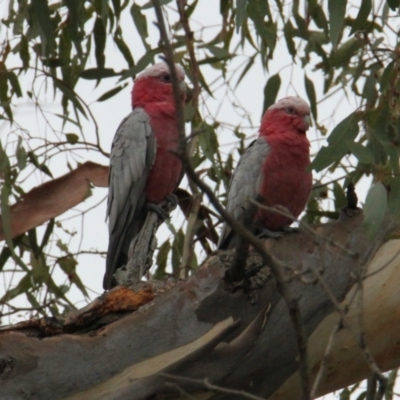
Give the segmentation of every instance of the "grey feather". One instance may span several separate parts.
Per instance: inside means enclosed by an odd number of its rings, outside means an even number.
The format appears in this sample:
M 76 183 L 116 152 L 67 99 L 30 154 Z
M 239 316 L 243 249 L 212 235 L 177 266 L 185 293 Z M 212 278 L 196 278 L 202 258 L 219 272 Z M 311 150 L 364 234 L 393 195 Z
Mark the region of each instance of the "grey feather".
M 232 177 L 229 188 L 227 205 L 226 209 L 236 220 L 240 220 L 243 214 L 243 208 L 248 199 L 255 199 L 259 192 L 263 177 L 262 174 L 262 166 L 268 153 L 270 148 L 265 138 L 261 137 L 252 142 L 241 157 Z M 218 244 L 218 248 L 226 248 L 229 244 L 231 233 L 231 228 L 224 222 Z
M 122 121 L 114 137 L 110 158 L 109 191 L 108 197 L 107 216 L 109 220 L 109 244 L 106 263 L 106 272 L 103 283 L 104 289 L 109 289 L 112 285 L 113 274 L 117 268 L 121 266 L 121 260 L 126 257 L 131 240 L 140 229 L 143 217 L 143 209 L 145 202 L 145 188 L 148 176 L 154 162 L 156 151 L 156 143 L 147 113 L 142 108 L 136 108 Z

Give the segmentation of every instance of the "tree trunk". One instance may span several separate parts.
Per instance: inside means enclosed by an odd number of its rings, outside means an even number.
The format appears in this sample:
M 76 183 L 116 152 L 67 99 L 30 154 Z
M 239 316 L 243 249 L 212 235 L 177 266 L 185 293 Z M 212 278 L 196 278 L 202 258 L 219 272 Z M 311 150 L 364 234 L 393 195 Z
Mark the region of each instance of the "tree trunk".
M 193 277 L 167 290 L 160 284 L 143 284 L 135 293 L 120 289 L 109 292 L 83 311 L 57 322 L 45 320 L 22 323 L 2 330 L 0 334 L 0 397 L 6 399 L 83 399 L 153 399 L 176 398 L 217 399 L 245 398 L 238 395 L 224 393 L 224 389 L 235 389 L 276 400 L 300 398 L 301 386 L 298 369 L 297 333 L 290 320 L 286 304 L 279 294 L 275 281 L 256 254 L 250 254 L 244 281 L 234 287 L 224 283 L 224 275 L 232 260 L 233 252 L 222 252 L 209 257 Z M 396 229 L 387 222 L 373 242 L 369 240 L 362 225 L 362 215 L 314 228 L 314 234 L 303 232 L 265 241 L 268 252 L 284 266 L 287 283 L 300 308 L 304 330 L 308 339 L 309 369 L 312 383 L 318 375 L 322 361 L 325 366 L 315 394 L 322 395 L 370 376 L 371 369 L 358 343 L 361 334 L 365 333 L 367 345 L 380 369 L 384 371 L 400 366 L 400 332 L 398 325 L 400 318 L 400 240 L 386 237 Z M 330 296 L 335 297 L 346 316 L 339 326 L 340 317 Z M 324 282 L 317 281 L 319 273 Z M 207 382 L 222 388 L 215 388 Z

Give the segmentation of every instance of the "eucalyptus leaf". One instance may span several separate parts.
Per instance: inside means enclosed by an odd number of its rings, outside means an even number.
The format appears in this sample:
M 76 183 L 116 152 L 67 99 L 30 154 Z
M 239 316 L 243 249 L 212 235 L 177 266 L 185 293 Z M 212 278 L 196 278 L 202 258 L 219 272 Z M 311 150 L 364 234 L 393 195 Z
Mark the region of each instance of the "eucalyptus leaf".
M 273 104 L 275 103 L 281 84 L 281 79 L 279 73 L 270 77 L 267 82 L 264 88 L 264 96 L 263 115 L 267 109 Z
M 400 218 L 400 177 L 395 177 L 391 179 L 390 186 L 390 190 L 388 198 L 388 205 L 387 210 L 390 217 L 390 218 L 394 218 L 396 219 Z
M 120 75 L 120 74 L 114 71 L 113 69 L 109 68 L 91 68 L 85 70 L 80 73 L 80 77 L 84 79 L 93 80 L 99 80 L 104 78 L 113 77 Z
M 330 24 L 330 38 L 332 45 L 334 48 L 337 46 L 339 38 L 343 30 L 344 25 L 344 21 L 346 10 L 347 0 L 329 0 L 328 5 Z
M 239 32 L 239 29 L 242 25 L 245 19 L 246 15 L 246 9 L 248 1 L 249 0 L 236 0 L 236 32 Z
M 312 80 L 308 78 L 306 73 L 304 77 L 305 81 L 305 87 L 308 98 L 310 102 L 311 108 L 312 113 L 315 121 L 317 121 L 318 118 L 317 113 L 317 107 L 316 94 L 314 84 Z
M 128 85 L 128 83 L 125 83 L 125 84 L 118 86 L 117 87 L 110 90 L 105 93 L 98 98 L 97 101 L 100 102 L 104 101 L 116 95 Z
M 350 35 L 359 30 L 366 30 L 366 23 L 369 15 L 372 9 L 372 0 L 362 0 L 362 2 L 357 15 L 356 19 L 354 20 L 352 28 L 350 32 Z
M 349 149 L 360 162 L 366 164 L 373 164 L 374 162 L 374 157 L 370 149 L 357 142 L 347 141 L 347 145 Z
M 363 213 L 364 211 L 364 218 L 363 225 L 371 239 L 375 237 L 383 221 L 386 212 L 387 206 L 387 192 L 385 188 L 382 183 L 378 182 L 373 185 L 370 189 L 368 193 L 366 198 Z

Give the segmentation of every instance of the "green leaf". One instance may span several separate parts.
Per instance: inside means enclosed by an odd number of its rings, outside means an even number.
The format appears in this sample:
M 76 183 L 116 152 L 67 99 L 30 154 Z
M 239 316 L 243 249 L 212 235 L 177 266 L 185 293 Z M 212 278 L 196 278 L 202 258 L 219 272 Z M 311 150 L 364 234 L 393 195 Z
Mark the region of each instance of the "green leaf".
M 2 176 L 6 175 L 6 174 L 10 168 L 10 162 L 7 154 L 5 150 L 3 149 L 1 141 L 0 142 L 0 171 Z
M 103 69 L 105 65 L 105 57 L 104 53 L 106 44 L 106 29 L 101 18 L 97 17 L 95 21 L 93 33 L 94 34 L 95 48 L 95 56 L 98 68 Z
M 17 97 L 22 97 L 22 93 L 18 78 L 14 72 L 8 70 L 7 77 Z
M 360 394 L 359 395 L 356 399 L 357 400 L 365 400 L 367 395 L 367 392 L 365 391 Z
M 352 153 L 361 163 L 366 164 L 374 164 L 375 160 L 373 155 L 369 148 L 366 147 L 356 142 L 348 141 L 346 142 L 348 147 L 348 148 Z
M 67 142 L 71 144 L 76 144 L 79 140 L 79 136 L 77 134 L 71 133 L 66 133 L 65 135 L 67 139 Z
M 238 34 L 239 30 L 239 29 L 242 25 L 246 17 L 246 9 L 248 1 L 249 0 L 236 0 L 236 31 Z
M 363 42 L 355 37 L 352 37 L 333 52 L 331 60 L 333 67 L 342 67 L 348 64 L 350 60 L 356 53 L 359 49 L 363 47 Z
M 315 171 L 319 172 L 330 165 L 336 161 L 341 159 L 345 153 L 346 150 L 339 146 L 322 146 L 314 159 L 311 163 L 308 168 L 310 170 L 314 169 Z
M 22 61 L 24 70 L 28 69 L 29 68 L 29 64 L 30 58 L 28 41 L 26 37 L 27 36 L 22 35 L 21 38 L 19 52 L 20 57 Z
M 219 147 L 217 138 L 215 130 L 212 126 L 205 123 L 202 123 L 199 127 L 199 129 L 203 129 L 206 131 L 198 136 L 199 144 L 201 149 L 204 154 L 211 162 L 215 163 L 215 157 L 218 152 L 218 147 Z
M 328 36 L 328 31 L 329 31 L 327 18 L 321 5 L 319 4 L 314 0 L 309 2 L 309 9 L 312 9 L 312 18 L 317 26 L 321 29 L 323 30 L 325 35 Z
M 264 88 L 264 96 L 263 115 L 267 109 L 273 104 L 275 103 L 277 95 L 279 91 L 281 83 L 281 79 L 279 75 L 279 73 L 277 73 L 269 78 Z
M 399 0 L 387 0 L 387 4 L 389 5 L 390 9 L 394 11 L 398 8 L 400 4 L 399 5 Z
M 35 255 L 34 251 L 30 251 L 30 261 L 32 274 L 35 283 L 44 284 L 42 283 L 47 283 L 50 276 L 49 269 L 47 265 L 43 254 L 41 254 Z
M 80 73 L 80 77 L 84 79 L 93 80 L 99 80 L 105 78 L 118 76 L 121 74 L 116 72 L 113 69 L 109 68 L 91 68 L 85 70 Z
M 148 9 L 153 8 L 153 3 L 151 0 L 147 3 L 140 7 L 143 9 Z M 159 0 L 160 7 L 168 4 L 173 0 Z
M 0 303 L 3 303 L 11 300 L 16 297 L 22 293 L 26 293 L 31 287 L 32 289 L 32 274 L 29 272 L 23 277 L 13 289 L 9 289 L 0 299 Z
M 239 77 L 236 83 L 235 88 L 237 88 L 239 84 L 242 80 L 253 65 L 254 65 L 255 59 L 258 53 L 257 53 L 250 57 L 245 67 Z
M 12 120 L 13 122 L 13 115 L 10 106 L 10 100 L 8 96 L 8 91 L 7 72 L 4 66 L 3 67 L 0 62 L 0 103 L 4 110 L 11 122 Z
M 341 143 L 345 140 L 354 140 L 357 135 L 359 131 L 358 120 L 358 115 L 354 112 L 353 112 L 338 124 L 333 130 L 328 138 L 328 144 L 337 144 Z
M 69 250 L 66 244 L 61 241 L 61 239 L 58 239 L 56 243 L 56 246 L 62 251 L 68 254 L 69 252 Z
M 128 85 L 128 83 L 126 83 L 122 85 L 112 89 L 101 95 L 96 101 L 101 102 L 106 100 L 114 96 L 118 93 Z
M 283 31 L 287 46 L 289 52 L 293 59 L 296 55 L 296 49 L 294 40 L 295 32 L 296 32 L 290 20 L 289 20 L 285 23 Z
M 389 160 L 390 166 L 394 175 L 398 175 L 400 174 L 399 155 L 399 154 L 396 148 L 392 143 L 387 143 L 389 144 L 383 144 L 383 146 L 384 150 L 389 157 Z
M 40 164 L 37 157 L 35 153 L 31 151 L 30 151 L 27 153 L 29 161 L 37 168 L 44 173 L 53 178 L 51 171 L 48 168 L 45 164 Z
M 268 10 L 265 6 L 267 3 L 263 0 L 249 0 L 247 8 L 247 13 L 249 17 L 254 23 L 256 30 L 258 34 L 263 40 L 267 47 L 271 49 L 271 51 L 274 49 L 276 41 L 277 27 L 275 23 L 271 20 L 265 21 L 265 17 Z
M 381 103 L 384 104 L 380 107 L 372 110 L 367 113 L 365 117 L 365 121 L 366 121 L 370 130 L 373 135 L 380 143 L 385 144 L 388 142 L 388 131 L 387 126 L 390 119 L 390 112 L 389 108 L 387 104 Z
M 342 32 L 344 24 L 344 19 L 346 10 L 347 0 L 329 0 L 328 3 L 329 14 L 330 26 L 330 39 L 333 47 L 336 48 L 340 35 Z
M 19 137 L 18 139 L 18 143 L 16 151 L 16 155 L 18 167 L 21 171 L 22 170 L 26 167 L 27 163 L 27 154 L 25 149 L 22 145 L 22 137 Z
M 121 0 L 112 0 L 113 8 L 114 8 L 114 12 L 116 19 L 118 19 L 120 18 L 121 8 Z
M 82 43 L 84 39 L 83 25 L 86 21 L 84 17 L 86 13 L 85 14 L 84 2 L 77 0 L 63 0 L 68 9 L 68 22 L 66 28 L 73 42 L 79 58 L 82 59 L 83 57 Z
M 40 251 L 42 251 L 42 253 L 45 246 L 48 242 L 53 231 L 55 225 L 55 221 L 53 217 L 48 223 L 45 231 L 43 235 L 42 241 L 40 245 Z
M 317 109 L 316 94 L 313 81 L 308 78 L 306 74 L 305 73 L 304 79 L 305 77 L 305 87 L 308 98 L 310 102 L 311 108 L 312 113 L 315 121 L 317 121 L 318 117 L 317 116 Z
M 11 223 L 11 213 L 9 203 L 9 197 L 11 194 L 11 185 L 7 182 L 3 182 L 1 189 L 0 196 L 0 209 L 1 213 L 2 225 L 6 242 L 8 246 L 13 253 L 14 247 L 12 242 Z
M 161 280 L 164 278 L 165 274 L 165 270 L 167 265 L 168 257 L 171 247 L 169 240 L 166 240 L 160 247 L 157 255 L 156 262 L 157 268 L 155 273 L 152 277 L 157 280 Z
M 88 296 L 86 289 L 76 272 L 76 267 L 78 263 L 71 255 L 67 255 L 58 259 L 57 262 L 60 267 L 62 270 L 67 276 L 70 282 L 74 283 L 81 291 L 85 296 Z
M 75 92 L 68 87 L 64 82 L 54 78 L 54 83 L 57 88 L 64 94 L 67 99 L 71 101 L 76 108 L 87 118 L 87 117 L 86 113 Z
M 389 83 L 392 76 L 393 71 L 395 64 L 397 61 L 398 60 L 393 60 L 388 64 L 384 70 L 380 79 L 380 91 L 383 92 L 388 88 Z
M 36 21 L 38 25 L 42 43 L 42 47 L 43 55 L 49 55 L 54 50 L 55 44 L 55 37 L 52 23 L 50 13 L 49 5 L 47 0 L 32 0 L 31 8 L 31 12 L 33 17 Z
M 375 71 L 371 70 L 365 81 L 362 94 L 363 97 L 370 101 L 374 98 L 377 92 L 376 89 L 376 82 Z
M 219 47 L 211 45 L 210 44 L 207 48 L 214 56 L 221 59 L 221 58 L 225 58 L 230 56 L 230 55 L 229 51 L 224 48 Z
M 159 50 L 155 49 L 145 53 L 139 60 L 134 67 L 133 67 L 128 70 L 123 72 L 120 79 L 121 80 L 131 77 L 133 77 L 137 74 L 144 70 L 151 62 L 153 62 L 155 55 L 159 52 L 157 51 Z
M 8 246 L 3 246 L 3 247 L 0 254 L 0 272 L 3 271 L 4 266 L 6 262 L 7 262 L 11 255 L 11 251 Z
M 344 192 L 342 187 L 339 183 L 335 182 L 333 185 L 333 192 L 335 199 L 335 210 L 339 210 L 343 207 L 347 205 L 347 200 Z
M 129 48 L 123 39 L 121 29 L 122 28 L 118 27 L 115 33 L 114 37 L 114 41 L 116 44 L 119 50 L 127 62 L 129 67 L 129 68 L 133 68 L 135 64 L 131 53 Z
M 324 146 L 322 147 L 310 165 L 309 169 L 313 169 L 318 172 L 335 162 L 341 159 L 345 153 L 349 150 L 347 143 L 348 141 L 353 142 L 357 136 L 359 130 L 357 113 L 352 113 L 336 126 L 328 138 L 328 147 Z
M 370 0 L 362 0 L 362 3 L 359 9 L 359 11 L 355 20 L 354 20 L 352 28 L 350 32 L 350 35 L 359 30 L 366 30 L 366 24 L 367 20 L 372 8 L 372 1 Z
M 400 177 L 395 177 L 391 179 L 390 186 L 390 190 L 388 198 L 388 213 L 391 219 L 392 218 L 399 218 L 400 216 Z
M 348 388 L 343 389 L 340 393 L 340 400 L 350 400 L 350 394 L 351 394 Z
M 172 246 L 172 251 L 171 258 L 172 266 L 174 277 L 179 277 L 180 269 L 180 265 L 182 256 L 184 241 L 184 235 L 182 229 L 180 229 L 176 234 Z
M 386 212 L 387 204 L 387 192 L 385 188 L 382 183 L 378 182 L 371 187 L 368 193 L 365 201 L 364 210 L 364 218 L 363 225 L 371 239 L 375 237 L 380 227 Z
M 137 30 L 145 48 L 148 49 L 150 48 L 149 44 L 146 41 L 148 34 L 147 20 L 145 15 L 141 12 L 142 7 L 138 5 L 134 2 L 130 10 L 134 24 Z

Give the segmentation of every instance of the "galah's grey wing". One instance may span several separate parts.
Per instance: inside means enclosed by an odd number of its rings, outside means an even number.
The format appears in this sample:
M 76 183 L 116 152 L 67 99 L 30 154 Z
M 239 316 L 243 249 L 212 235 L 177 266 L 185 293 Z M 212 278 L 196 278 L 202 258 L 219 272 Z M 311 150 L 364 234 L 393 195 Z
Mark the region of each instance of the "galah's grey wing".
M 109 188 L 108 198 L 107 215 L 109 222 L 109 243 L 106 264 L 106 271 L 103 282 L 104 290 L 113 287 L 113 273 L 126 262 L 127 254 L 131 240 L 140 230 L 145 217 L 143 208 L 146 200 L 145 189 L 149 173 L 154 163 L 156 152 L 156 141 L 150 125 L 149 117 L 143 109 L 137 107 L 120 124 L 113 141 L 110 159 Z
M 259 192 L 262 181 L 262 166 L 268 153 L 270 148 L 265 138 L 260 137 L 249 145 L 245 152 L 240 159 L 232 177 L 228 194 L 227 210 L 237 221 L 241 221 L 244 211 L 244 207 L 249 199 L 255 199 Z M 233 237 L 233 233 L 230 227 L 224 222 L 218 245 L 218 249 L 224 249 L 229 247 Z

